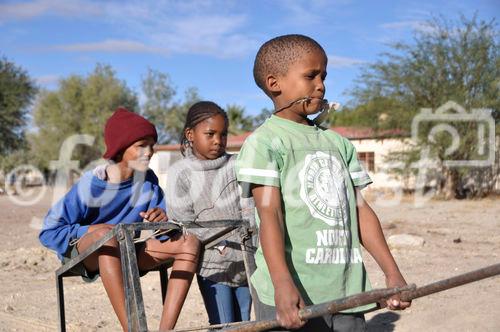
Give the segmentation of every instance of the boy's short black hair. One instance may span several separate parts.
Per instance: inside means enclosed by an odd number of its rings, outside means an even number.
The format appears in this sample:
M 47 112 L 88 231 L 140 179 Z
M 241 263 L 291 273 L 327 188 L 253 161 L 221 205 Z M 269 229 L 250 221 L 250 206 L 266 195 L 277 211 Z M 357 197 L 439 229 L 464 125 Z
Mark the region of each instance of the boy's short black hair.
M 319 43 L 309 37 L 298 34 L 290 34 L 276 37 L 266 42 L 262 45 L 257 53 L 254 63 L 253 71 L 254 79 L 257 85 L 269 96 L 265 83 L 266 76 L 270 74 L 277 75 L 285 75 L 290 65 L 301 57 L 305 53 L 309 53 L 313 51 L 321 51 L 326 57 L 326 53 Z

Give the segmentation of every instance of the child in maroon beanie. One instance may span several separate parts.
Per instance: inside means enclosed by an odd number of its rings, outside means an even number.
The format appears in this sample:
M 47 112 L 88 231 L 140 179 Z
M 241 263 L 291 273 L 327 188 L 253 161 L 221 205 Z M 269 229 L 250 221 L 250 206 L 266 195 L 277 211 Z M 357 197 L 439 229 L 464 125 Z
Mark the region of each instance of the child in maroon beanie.
M 149 161 L 153 154 L 153 146 L 157 140 L 157 133 L 153 124 L 137 114 L 120 107 L 107 121 L 104 131 L 106 147 L 104 158 L 112 161 L 84 174 L 63 198 L 49 210 L 39 237 L 42 244 L 55 251 L 63 263 L 89 248 L 117 224 L 140 222 L 144 219 L 151 222 L 167 221 L 163 192 L 153 171 L 148 168 Z M 173 257 L 174 261 L 160 323 L 160 331 L 174 328 L 197 266 L 200 243 L 193 235 L 177 235 L 166 240 L 152 238 L 136 247 L 139 271 L 146 272 Z M 81 275 L 85 281 L 94 281 L 100 274 L 105 289 L 116 314 L 124 331 L 128 331 L 119 245 L 114 237 L 98 250 L 76 266 L 74 271 Z

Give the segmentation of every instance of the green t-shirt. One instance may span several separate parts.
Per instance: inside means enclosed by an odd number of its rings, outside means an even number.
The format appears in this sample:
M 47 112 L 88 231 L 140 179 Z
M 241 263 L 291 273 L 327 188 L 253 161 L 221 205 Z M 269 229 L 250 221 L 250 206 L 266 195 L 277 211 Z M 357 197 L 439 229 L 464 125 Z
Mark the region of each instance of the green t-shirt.
M 318 304 L 369 290 L 371 287 L 362 260 L 360 249 L 354 187 L 365 187 L 371 180 L 358 161 L 355 149 L 351 142 L 333 131 L 296 123 L 273 115 L 245 141 L 237 160 L 237 177 L 242 186 L 244 195 L 251 195 L 247 188 L 249 183 L 279 187 L 282 198 L 282 209 L 285 222 L 285 251 L 288 267 L 306 304 Z M 261 247 L 259 247 L 255 257 L 257 268 L 251 279 L 260 300 L 265 304 L 274 306 L 274 290 Z M 357 311 L 366 310 L 374 306 L 370 305 L 352 310 Z M 258 225 L 260 220 L 256 215 Z

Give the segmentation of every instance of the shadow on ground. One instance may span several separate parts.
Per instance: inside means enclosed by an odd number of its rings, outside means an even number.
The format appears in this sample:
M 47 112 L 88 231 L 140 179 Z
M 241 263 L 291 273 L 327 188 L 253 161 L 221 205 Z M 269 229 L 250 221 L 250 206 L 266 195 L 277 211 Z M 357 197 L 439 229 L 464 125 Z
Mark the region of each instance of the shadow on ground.
M 395 322 L 400 319 L 400 315 L 396 313 L 392 312 L 386 312 L 375 315 L 367 322 L 367 327 L 368 331 L 373 332 L 379 332 L 394 331 L 395 327 L 394 321 Z

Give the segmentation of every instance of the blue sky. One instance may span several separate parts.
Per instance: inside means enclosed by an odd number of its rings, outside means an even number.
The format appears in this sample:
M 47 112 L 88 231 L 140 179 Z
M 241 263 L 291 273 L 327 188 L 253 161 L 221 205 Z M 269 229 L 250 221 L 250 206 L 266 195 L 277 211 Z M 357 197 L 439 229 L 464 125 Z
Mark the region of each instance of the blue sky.
M 455 1 L 421 0 L 416 1 L 284 0 L 226 1 L 222 0 L 142 1 L 39 0 L 25 1 L 0 0 L 0 54 L 24 68 L 43 88 L 56 89 L 58 80 L 72 74 L 85 75 L 92 71 L 97 62 L 111 65 L 121 79 L 140 96 L 141 79 L 146 73 L 148 67 L 168 73 L 181 99 L 187 87 L 197 87 L 202 98 L 215 101 L 221 105 L 235 104 L 243 106 L 248 114 L 258 114 L 263 107 L 271 108 L 272 104 L 256 86 L 252 76 L 253 59 L 260 45 L 269 39 L 282 34 L 297 33 L 309 35 L 323 45 L 329 58 L 326 98 L 344 103 L 350 98 L 344 93 L 353 85 L 353 81 L 363 64 L 374 61 L 381 52 L 388 50 L 388 43 L 399 41 L 412 41 L 412 30 L 426 29 L 425 22 L 435 14 L 457 20 L 461 13 L 470 18 L 475 12 L 480 19 L 490 20 L 500 14 L 500 0 Z

